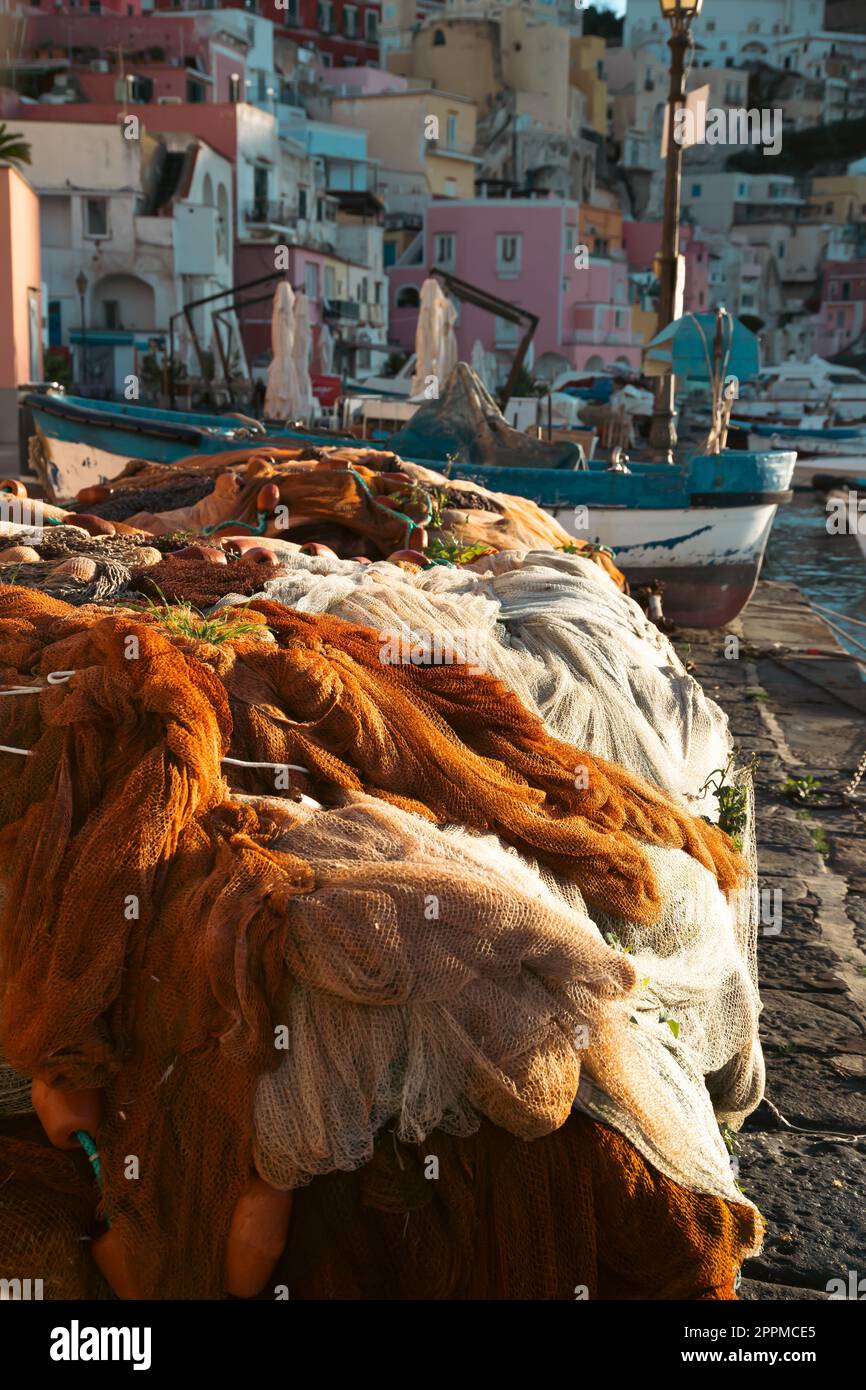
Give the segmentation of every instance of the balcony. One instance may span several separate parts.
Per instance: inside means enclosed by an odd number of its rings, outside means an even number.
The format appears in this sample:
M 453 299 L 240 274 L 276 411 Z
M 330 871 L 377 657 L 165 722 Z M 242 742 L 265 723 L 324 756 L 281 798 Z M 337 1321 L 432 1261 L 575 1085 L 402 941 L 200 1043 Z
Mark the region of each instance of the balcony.
M 473 154 L 473 147 L 470 143 L 457 140 L 450 142 L 446 139 L 431 139 L 424 142 L 428 152 L 445 157 L 473 160 L 473 162 L 481 163 Z
M 298 207 L 283 200 L 254 199 L 251 203 L 247 204 L 244 211 L 244 221 L 251 226 L 270 227 L 293 227 L 298 219 Z
M 356 300 L 329 299 L 324 302 L 323 309 L 323 317 L 329 321 L 359 322 L 361 305 Z

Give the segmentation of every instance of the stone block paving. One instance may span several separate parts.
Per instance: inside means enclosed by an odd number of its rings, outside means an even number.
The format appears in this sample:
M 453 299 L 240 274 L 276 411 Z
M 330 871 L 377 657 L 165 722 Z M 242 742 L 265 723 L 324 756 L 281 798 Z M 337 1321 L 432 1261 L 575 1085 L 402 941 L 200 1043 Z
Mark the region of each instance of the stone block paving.
M 756 754 L 756 820 L 760 887 L 781 890 L 782 925 L 777 935 L 765 926 L 759 939 L 759 973 L 764 1007 L 760 1032 L 767 1063 L 767 1097 L 736 1139 L 740 1184 L 768 1221 L 764 1251 L 744 1268 L 743 1298 L 774 1300 L 826 1297 L 830 1279 L 866 1276 L 866 775 L 856 792 L 847 791 L 866 747 L 866 668 L 847 656 L 795 586 L 762 583 L 741 618 L 721 632 L 677 631 L 671 636 L 696 678 L 727 713 L 741 762 Z M 800 800 L 785 780 L 813 777 L 821 781 L 819 793 Z M 740 640 L 735 656 L 725 639 L 733 634 Z

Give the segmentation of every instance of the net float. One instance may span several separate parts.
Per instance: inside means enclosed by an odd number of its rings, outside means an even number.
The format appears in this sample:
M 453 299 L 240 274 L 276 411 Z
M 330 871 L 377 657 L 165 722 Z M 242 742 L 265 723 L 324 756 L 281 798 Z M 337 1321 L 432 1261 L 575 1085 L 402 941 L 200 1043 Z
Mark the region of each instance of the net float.
M 354 556 L 350 557 L 354 562 L 366 565 L 370 565 L 372 562 L 370 558 L 365 556 Z
M 135 562 L 138 566 L 152 566 L 161 562 L 163 558 L 162 552 L 155 547 L 151 546 L 141 546 L 136 549 Z
M 401 549 L 390 554 L 387 558 L 392 563 L 410 563 L 423 566 L 428 563 L 427 557 L 423 552 L 412 549 Z
M 10 564 L 26 564 L 39 562 L 41 558 L 38 552 L 33 547 L 22 545 L 11 546 L 0 552 L 0 566 Z
M 279 559 L 272 550 L 263 546 L 255 546 L 248 549 L 244 552 L 244 558 L 250 560 L 260 563 L 276 566 L 280 563 Z
M 278 486 L 273 483 L 269 483 L 262 486 L 257 495 L 256 502 L 257 510 L 268 514 L 272 513 L 280 501 L 280 491 Z
M 83 583 L 89 583 L 96 578 L 98 571 L 97 563 L 89 556 L 80 555 L 68 558 L 55 565 L 50 572 L 50 578 L 68 578 Z
M 227 557 L 222 549 L 192 543 L 172 553 L 173 557 L 185 559 L 204 561 L 219 565 L 227 565 Z
M 300 546 L 300 553 L 315 556 L 321 556 L 333 558 L 338 558 L 335 551 L 330 547 L 321 543 L 309 542 Z
M 76 500 L 81 503 L 88 504 L 97 504 L 102 502 L 114 495 L 114 488 L 104 484 L 92 485 L 81 489 L 76 495 Z
M 225 1288 L 228 1293 L 238 1298 L 253 1298 L 262 1291 L 287 1243 L 293 1193 L 277 1190 L 255 1174 L 239 1199 L 232 1216 L 225 1253 Z
M 140 1287 L 137 1283 L 131 1257 L 126 1247 L 121 1241 L 116 1227 L 112 1227 L 91 1242 L 91 1249 L 94 1260 L 102 1275 L 118 1298 L 122 1300 L 136 1300 L 142 1297 Z
M 98 1130 L 102 1107 L 102 1091 L 94 1088 L 70 1089 L 50 1085 L 39 1078 L 34 1078 L 31 1087 L 31 1098 L 33 1106 L 47 1136 L 54 1146 L 62 1149 L 73 1150 L 80 1146 L 75 1136 L 76 1131 L 83 1130 L 92 1135 Z
M 0 493 L 9 495 L 19 498 L 27 498 L 28 494 L 26 486 L 19 479 L 13 479 L 5 478 L 0 480 Z
M 92 536 L 98 536 L 103 535 L 108 536 L 116 534 L 114 525 L 109 521 L 88 513 L 78 513 L 70 516 L 68 523 L 64 521 L 60 523 L 74 525 L 86 531 Z

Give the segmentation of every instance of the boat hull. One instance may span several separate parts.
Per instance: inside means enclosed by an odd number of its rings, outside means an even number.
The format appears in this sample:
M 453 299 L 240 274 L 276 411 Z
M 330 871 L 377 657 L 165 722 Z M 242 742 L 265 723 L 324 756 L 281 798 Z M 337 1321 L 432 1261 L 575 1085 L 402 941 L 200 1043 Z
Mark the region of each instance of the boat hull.
M 614 551 L 618 568 L 622 569 L 632 587 L 662 581 L 664 615 L 681 626 L 712 629 L 732 621 L 747 604 L 756 586 L 778 504 L 753 506 L 690 508 L 631 511 L 613 508 L 589 508 L 589 530 L 578 530 L 572 523 L 573 513 L 561 508 L 551 513 L 575 537 L 606 546 Z
M 455 465 L 455 477 L 479 482 L 495 491 L 530 497 L 556 518 L 570 536 L 609 547 L 632 587 L 662 581 L 664 615 L 684 627 L 716 628 L 738 616 L 754 592 L 778 505 L 787 502 L 796 457 L 793 452 L 732 451 L 718 456 L 695 456 L 683 468 L 634 463 L 629 472 L 526 470 Z

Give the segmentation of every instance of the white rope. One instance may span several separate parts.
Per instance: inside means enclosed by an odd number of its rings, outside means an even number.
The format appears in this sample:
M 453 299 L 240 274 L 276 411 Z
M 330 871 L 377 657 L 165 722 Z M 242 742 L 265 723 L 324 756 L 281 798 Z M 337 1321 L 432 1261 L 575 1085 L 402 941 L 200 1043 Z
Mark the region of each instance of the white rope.
M 278 770 L 295 770 L 309 775 L 309 769 L 303 766 L 288 763 L 266 762 L 248 761 L 230 757 L 225 757 L 220 761 L 236 766 L 248 768 L 268 768 Z
M 46 686 L 36 686 L 22 687 L 13 687 L 0 691 L 0 696 L 30 693 L 41 693 L 45 690 Z M 61 684 L 69 680 L 75 671 L 54 671 L 47 675 L 46 680 L 49 686 Z
M 15 747 L 0 745 L 0 752 L 29 756 L 33 755 L 33 750 L 27 749 L 23 749 Z

